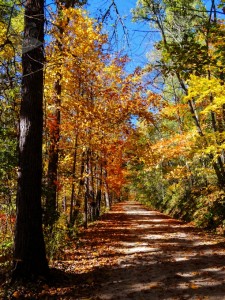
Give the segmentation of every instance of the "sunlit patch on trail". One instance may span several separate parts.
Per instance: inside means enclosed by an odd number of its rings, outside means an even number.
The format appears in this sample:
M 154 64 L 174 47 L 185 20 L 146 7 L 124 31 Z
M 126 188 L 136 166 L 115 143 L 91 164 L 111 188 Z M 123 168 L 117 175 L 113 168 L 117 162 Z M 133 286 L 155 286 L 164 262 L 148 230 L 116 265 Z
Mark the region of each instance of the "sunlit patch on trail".
M 123 251 L 124 253 L 129 254 L 143 253 L 154 252 L 160 251 L 160 248 L 156 247 L 151 247 L 146 243 L 139 245 L 137 243 L 129 242 L 122 242 L 121 244 L 125 249 Z
M 69 292 L 65 299 L 127 300 L 156 299 L 176 300 L 183 299 L 204 300 L 202 299 L 219 300 L 225 299 L 225 243 L 224 238 L 202 232 L 192 226 L 171 218 L 156 211 L 149 211 L 139 204 L 119 203 L 106 215 L 99 221 L 90 226 L 87 230 L 82 231 L 77 248 L 70 248 L 64 253 L 65 257 L 56 263 L 55 267 L 74 275 L 68 288 Z
M 139 214 L 147 216 L 153 216 L 155 215 L 154 211 L 147 211 L 141 210 L 127 211 L 125 210 L 124 214 L 125 213 L 128 215 L 137 215 Z

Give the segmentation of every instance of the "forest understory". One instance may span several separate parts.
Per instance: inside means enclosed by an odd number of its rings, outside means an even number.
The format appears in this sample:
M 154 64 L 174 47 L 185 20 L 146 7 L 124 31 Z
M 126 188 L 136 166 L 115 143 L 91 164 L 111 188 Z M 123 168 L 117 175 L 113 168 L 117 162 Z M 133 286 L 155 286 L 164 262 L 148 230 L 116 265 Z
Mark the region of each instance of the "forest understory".
M 1 299 L 96 299 L 150 299 L 154 300 L 159 299 L 173 300 L 178 299 L 225 299 L 225 237 L 211 234 L 196 228 L 191 224 L 182 222 L 154 210 L 149 209 L 137 202 L 128 201 L 114 205 L 108 213 L 102 216 L 100 220 L 93 223 L 86 230 L 82 230 L 79 234 L 79 239 L 71 246 L 63 251 L 58 259 L 51 262 L 51 278 L 48 282 L 42 280 L 24 285 L 17 282 L 11 284 L 5 282 L 2 286 Z

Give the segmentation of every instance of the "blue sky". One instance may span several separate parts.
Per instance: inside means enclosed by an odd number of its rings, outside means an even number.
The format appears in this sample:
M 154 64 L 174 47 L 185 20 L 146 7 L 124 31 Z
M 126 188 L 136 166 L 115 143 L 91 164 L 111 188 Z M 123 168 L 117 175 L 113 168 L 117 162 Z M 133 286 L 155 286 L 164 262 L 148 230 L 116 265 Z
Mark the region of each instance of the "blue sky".
M 143 23 L 136 23 L 132 22 L 131 9 L 135 7 L 136 3 L 136 0 L 115 0 L 118 10 L 127 31 L 127 36 L 124 35 L 124 32 L 121 24 L 117 25 L 117 30 L 119 41 L 114 50 L 121 51 L 129 56 L 131 60 L 129 67 L 131 72 L 135 67 L 144 65 L 147 63 L 146 54 L 152 47 L 152 43 L 157 39 L 156 34 L 150 32 L 149 24 Z M 99 16 L 99 9 L 103 13 L 107 10 L 112 0 L 91 0 L 86 7 L 87 10 L 90 11 L 90 15 L 93 17 Z M 107 32 L 112 33 L 113 29 L 112 25 L 116 19 L 113 18 L 106 27 Z M 126 39 L 128 35 L 129 45 Z

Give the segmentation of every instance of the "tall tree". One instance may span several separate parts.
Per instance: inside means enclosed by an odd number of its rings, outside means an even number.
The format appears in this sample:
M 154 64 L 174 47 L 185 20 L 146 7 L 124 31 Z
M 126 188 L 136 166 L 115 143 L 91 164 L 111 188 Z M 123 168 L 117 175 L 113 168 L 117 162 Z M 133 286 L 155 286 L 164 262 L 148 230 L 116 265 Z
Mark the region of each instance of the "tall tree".
M 56 0 L 58 20 L 57 28 L 58 34 L 55 41 L 56 46 L 59 52 L 58 69 L 55 77 L 54 86 L 53 102 L 55 107 L 55 109 L 51 116 L 51 121 L 52 125 L 49 134 L 50 143 L 49 148 L 49 156 L 47 178 L 47 195 L 45 211 L 45 217 L 44 224 L 52 227 L 56 220 L 58 216 L 57 207 L 57 190 L 59 157 L 60 128 L 61 120 L 62 89 L 62 84 L 61 84 L 63 75 L 62 72 L 62 67 L 64 52 L 64 46 L 61 41 L 63 36 L 65 27 L 69 24 L 69 17 L 63 19 L 63 8 L 71 8 L 75 6 L 81 6 L 85 4 L 87 0 L 68 0 L 64 1 L 60 0 Z
M 30 278 L 38 276 L 46 276 L 48 272 L 48 266 L 45 253 L 45 247 L 42 228 L 41 188 L 42 172 L 42 142 L 43 120 L 43 110 L 42 106 L 43 100 L 43 73 L 44 55 L 43 51 L 44 33 L 44 0 L 27 0 L 25 3 L 24 32 L 24 36 L 22 62 L 23 71 L 22 84 L 22 96 L 20 116 L 19 156 L 18 187 L 16 203 L 17 207 L 15 238 L 14 263 L 14 269 L 13 276 L 15 279 L 22 278 Z

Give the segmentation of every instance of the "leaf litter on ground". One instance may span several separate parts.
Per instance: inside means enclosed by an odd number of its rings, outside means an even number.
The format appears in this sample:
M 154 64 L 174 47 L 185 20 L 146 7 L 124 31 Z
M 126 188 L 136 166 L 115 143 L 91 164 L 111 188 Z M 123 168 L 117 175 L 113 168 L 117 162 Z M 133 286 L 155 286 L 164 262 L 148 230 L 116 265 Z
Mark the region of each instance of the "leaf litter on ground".
M 60 260 L 53 261 L 51 267 L 52 279 L 47 283 L 41 283 L 33 288 L 29 287 L 18 287 L 11 291 L 10 297 L 16 299 L 115 299 L 146 299 L 150 300 L 163 299 L 167 300 L 184 299 L 225 299 L 225 238 L 208 233 L 196 228 L 191 224 L 186 224 L 156 211 L 151 210 L 136 202 L 125 202 L 114 205 L 111 211 L 102 216 L 101 220 L 97 221 L 90 225 L 88 229 L 80 231 L 79 243 L 74 243 L 74 246 L 65 250 Z

